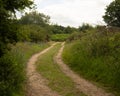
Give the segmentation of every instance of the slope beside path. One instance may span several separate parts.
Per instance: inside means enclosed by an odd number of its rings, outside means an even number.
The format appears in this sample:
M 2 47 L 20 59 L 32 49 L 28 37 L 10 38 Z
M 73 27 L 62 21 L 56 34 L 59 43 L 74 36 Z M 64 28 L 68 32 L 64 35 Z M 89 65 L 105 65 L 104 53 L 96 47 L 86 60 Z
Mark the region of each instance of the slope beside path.
M 113 94 L 105 92 L 103 89 L 99 88 L 90 82 L 79 76 L 70 69 L 62 60 L 62 55 L 61 57 L 62 53 L 62 50 L 63 52 L 65 42 L 61 44 L 63 45 L 62 46 L 57 55 L 54 59 L 57 63 L 63 72 L 69 77 L 73 80 L 76 85 L 77 88 L 88 96 L 115 96 Z

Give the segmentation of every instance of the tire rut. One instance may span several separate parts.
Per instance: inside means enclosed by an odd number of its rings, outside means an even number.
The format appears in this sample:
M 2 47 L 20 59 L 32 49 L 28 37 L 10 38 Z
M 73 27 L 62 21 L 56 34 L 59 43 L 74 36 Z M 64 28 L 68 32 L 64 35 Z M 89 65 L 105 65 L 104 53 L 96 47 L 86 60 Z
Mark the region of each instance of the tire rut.
M 26 92 L 26 96 L 61 96 L 59 94 L 53 91 L 46 85 L 47 83 L 47 81 L 36 71 L 36 67 L 35 64 L 39 56 L 40 56 L 45 53 L 52 48 L 54 47 L 52 46 L 54 46 L 58 43 L 54 43 L 53 45 L 46 49 L 41 52 L 34 55 L 30 58 L 27 64 L 27 70 L 26 68 L 27 76 L 27 81 Z

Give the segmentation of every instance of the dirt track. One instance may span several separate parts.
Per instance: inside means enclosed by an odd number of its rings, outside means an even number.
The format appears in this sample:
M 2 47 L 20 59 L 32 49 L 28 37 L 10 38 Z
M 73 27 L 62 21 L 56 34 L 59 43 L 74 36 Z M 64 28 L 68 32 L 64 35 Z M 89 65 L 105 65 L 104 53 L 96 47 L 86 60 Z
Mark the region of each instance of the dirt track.
M 55 45 L 57 44 L 55 42 L 52 46 L 46 49 L 41 52 L 34 55 L 30 58 L 28 63 L 27 64 L 27 71 L 26 69 L 27 73 L 27 78 L 28 78 L 27 83 L 27 87 L 26 91 L 27 89 L 26 96 L 61 96 L 59 95 L 55 92 L 50 89 L 46 84 L 47 84 L 47 81 L 36 71 L 36 67 L 35 64 L 39 56 L 40 56 L 45 53 Z
M 47 83 L 48 81 L 43 78 L 36 70 L 36 68 L 35 64 L 39 56 L 43 56 L 41 55 L 45 53 L 49 50 L 58 43 L 54 43 L 53 45 L 46 49 L 41 52 L 34 55 L 30 58 L 27 64 L 27 70 L 26 68 L 27 74 L 27 89 L 26 96 L 60 96 L 59 94 L 51 90 L 47 85 Z M 79 76 L 75 73 L 65 64 L 64 63 L 62 60 L 61 55 L 64 47 L 64 43 L 62 43 L 62 47 L 60 49 L 58 53 L 55 57 L 54 59 L 57 63 L 61 69 L 67 76 L 71 78 L 80 92 L 82 91 L 82 92 L 88 96 L 115 96 L 109 93 L 106 93 L 103 89 L 99 88 L 90 82 Z

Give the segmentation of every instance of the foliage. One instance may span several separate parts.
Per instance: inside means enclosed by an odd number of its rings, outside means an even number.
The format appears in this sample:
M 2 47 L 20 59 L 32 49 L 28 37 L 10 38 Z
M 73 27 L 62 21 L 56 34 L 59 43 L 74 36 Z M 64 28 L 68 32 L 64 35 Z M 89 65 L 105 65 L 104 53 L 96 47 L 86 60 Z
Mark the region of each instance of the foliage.
M 18 27 L 14 24 L 16 22 L 12 20 L 8 20 L 6 21 L 5 19 L 5 21 L 1 19 L 0 26 L 0 56 L 4 54 L 7 50 L 6 49 L 8 48 L 7 44 L 9 43 L 13 43 L 17 41 L 18 41 L 17 30 Z
M 68 26 L 64 28 L 66 29 L 64 30 L 65 32 L 65 34 L 70 34 L 77 30 L 77 29 L 73 27 Z
M 50 26 L 53 27 L 51 29 L 53 34 L 63 34 L 64 33 L 64 29 L 65 29 L 63 26 L 55 25 Z
M 68 42 L 72 42 L 72 41 L 80 39 L 82 36 L 83 35 L 84 35 L 81 31 L 81 35 L 79 32 L 74 32 L 68 36 L 67 41 Z
M 17 43 L 17 45 L 15 46 L 13 46 L 12 50 L 0 58 L 0 96 L 23 96 L 24 92 L 23 94 L 23 87 L 26 87 L 23 84 L 25 80 L 25 70 L 26 64 L 31 55 L 39 51 L 44 49 L 44 48 L 48 47 L 48 44 L 44 44 L 40 43 L 39 44 L 29 43 Z
M 68 26 L 66 27 L 59 25 L 51 25 L 51 30 L 53 34 L 70 34 L 78 29 L 76 29 L 76 28 Z
M 14 0 L 10 1 L 12 0 L 1 0 L 0 3 L 1 7 L 0 11 L 1 10 L 0 12 L 5 14 L 2 14 L 2 16 L 7 16 L 10 15 L 8 16 L 12 15 L 9 13 L 15 13 L 16 10 L 23 10 L 27 7 L 29 7 L 30 8 L 33 3 L 31 0 L 19 0 L 21 1 Z M 8 13 L 7 14 L 7 12 L 8 12 Z
M 50 36 L 48 36 L 52 33 L 49 31 L 51 30 L 49 25 L 49 21 L 50 17 L 43 14 L 44 13 L 38 13 L 37 11 L 33 11 L 29 13 L 27 13 L 19 19 L 19 23 L 21 27 L 19 29 L 19 38 L 21 41 L 25 41 L 38 42 L 44 42 L 49 41 Z
M 18 0 L 20 1 L 16 0 L 0 0 L 0 20 L 1 18 L 0 25 L 0 47 L 1 45 L 0 50 L 0 58 L 6 51 L 8 42 L 9 43 L 13 43 L 17 41 L 18 41 L 17 35 L 17 31 L 18 27 L 17 28 L 14 18 L 13 20 L 14 16 L 14 15 L 16 11 L 17 10 L 19 10 L 17 11 L 25 9 L 27 7 L 29 7 L 34 3 L 30 0 Z
M 18 33 L 19 35 L 18 36 L 19 40 L 24 42 L 27 41 L 31 41 L 30 36 L 31 31 L 30 27 L 31 29 L 30 25 L 21 25 L 20 24 Z M 32 26 L 32 25 L 31 24 L 31 26 Z
M 49 21 L 50 17 L 43 14 L 44 13 L 39 13 L 36 11 L 32 11 L 34 12 L 26 13 L 25 14 L 25 15 L 21 17 L 20 22 L 19 20 L 20 24 L 28 25 L 26 24 L 32 25 L 30 24 L 38 25 L 43 27 L 47 25 L 48 23 L 49 25 Z
M 48 33 L 46 29 L 41 27 L 37 25 L 22 25 L 19 29 L 19 34 L 18 32 L 19 36 L 18 35 L 19 39 L 19 40 L 24 41 L 26 41 L 37 42 L 35 43 L 40 42 L 45 42 L 49 41 L 50 37 L 50 35 L 49 37 L 50 33 Z
M 88 30 L 93 29 L 93 26 L 89 24 L 85 23 L 83 23 L 82 26 L 79 26 L 78 31 L 83 32 L 87 31 Z
M 56 41 L 63 41 L 67 40 L 67 39 L 69 36 L 69 34 L 54 34 L 52 35 L 51 36 L 51 40 Z
M 19 90 L 21 86 L 21 82 L 23 81 L 23 78 L 21 78 L 22 76 L 20 75 L 22 75 L 20 71 L 23 71 L 20 69 L 22 69 L 20 65 L 18 65 L 15 59 L 12 54 L 8 54 L 4 55 L 1 59 L 0 57 L 0 96 L 12 96 L 13 94 L 12 92 L 18 91 Z
M 79 74 L 90 80 L 97 82 L 106 87 L 111 89 L 112 91 L 116 91 L 117 94 L 120 94 L 119 92 L 120 88 L 120 84 L 117 82 L 120 82 L 120 57 L 119 59 L 120 55 L 120 34 L 119 32 L 113 33 L 115 32 L 107 32 L 106 30 L 102 31 L 98 29 L 91 31 L 89 31 L 81 35 L 80 39 L 76 40 L 71 43 L 66 44 L 63 54 L 63 58 L 66 63 L 75 71 Z
M 107 7 L 106 12 L 104 16 L 103 15 L 104 20 L 109 26 L 113 26 L 120 27 L 120 0 L 115 0 L 108 6 Z

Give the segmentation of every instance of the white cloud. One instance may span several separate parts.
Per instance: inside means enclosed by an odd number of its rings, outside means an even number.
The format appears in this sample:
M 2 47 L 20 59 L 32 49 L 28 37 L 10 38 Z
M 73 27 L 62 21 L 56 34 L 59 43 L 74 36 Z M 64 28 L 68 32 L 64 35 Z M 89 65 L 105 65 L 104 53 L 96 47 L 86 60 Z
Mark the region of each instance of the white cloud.
M 113 0 L 35 0 L 35 2 L 37 5 L 38 9 L 37 9 L 38 11 L 46 14 L 50 16 L 51 18 L 51 20 L 53 23 L 57 23 L 65 26 L 71 25 L 69 26 L 78 26 L 82 24 L 83 22 L 93 24 L 104 23 L 102 19 L 102 15 L 103 16 L 105 11 L 106 5 L 107 5 Z

